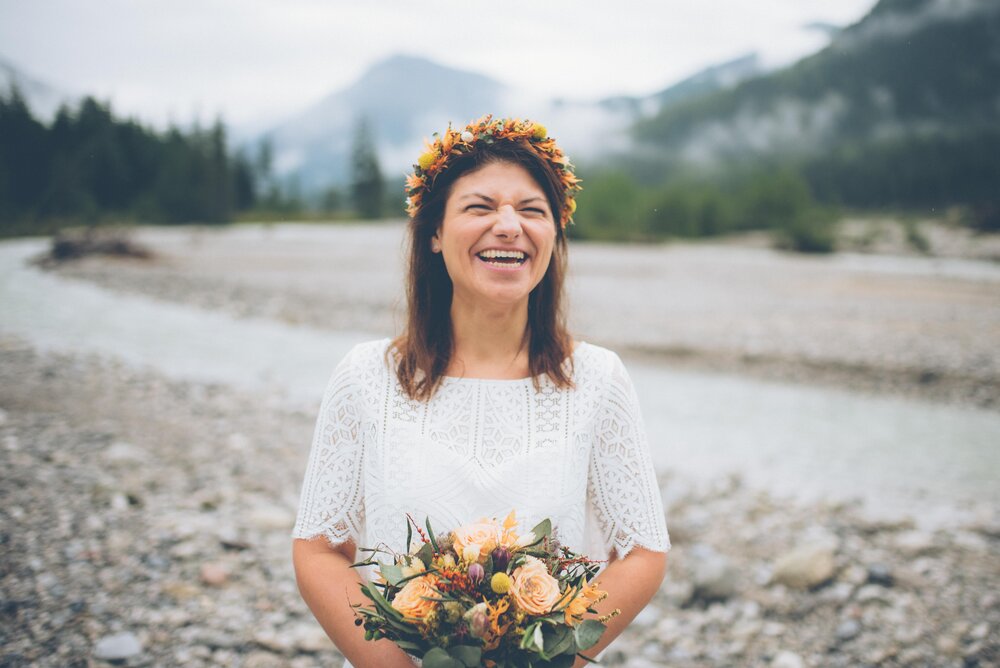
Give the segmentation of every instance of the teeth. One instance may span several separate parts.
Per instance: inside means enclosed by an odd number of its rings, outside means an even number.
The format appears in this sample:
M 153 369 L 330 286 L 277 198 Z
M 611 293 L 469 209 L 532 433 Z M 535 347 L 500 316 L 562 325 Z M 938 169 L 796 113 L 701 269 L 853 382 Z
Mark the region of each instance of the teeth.
M 505 258 L 509 258 L 521 260 L 525 259 L 525 255 L 523 252 L 514 250 L 509 251 L 490 249 L 479 253 L 479 256 L 484 259 Z

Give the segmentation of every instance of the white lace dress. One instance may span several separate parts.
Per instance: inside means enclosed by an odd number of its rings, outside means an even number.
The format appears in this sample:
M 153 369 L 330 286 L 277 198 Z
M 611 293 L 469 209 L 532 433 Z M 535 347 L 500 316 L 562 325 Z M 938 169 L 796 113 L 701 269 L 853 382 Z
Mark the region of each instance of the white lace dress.
M 405 552 L 407 512 L 422 525 L 428 516 L 436 533 L 486 517 L 503 518 L 514 508 L 524 531 L 546 517 L 552 520 L 555 535 L 570 549 L 603 560 L 614 550 L 620 559 L 636 546 L 665 553 L 670 546 L 662 504 L 636 396 L 628 374 L 617 354 L 595 345 L 579 343 L 573 355 L 575 388 L 561 391 L 544 376 L 538 392 L 530 379 L 488 380 L 446 377 L 429 402 L 408 399 L 386 361 L 389 339 L 357 345 L 336 368 L 324 394 L 304 480 L 294 537 L 307 539 L 322 535 L 334 546 L 350 538 L 360 547 L 383 546 L 397 552 Z

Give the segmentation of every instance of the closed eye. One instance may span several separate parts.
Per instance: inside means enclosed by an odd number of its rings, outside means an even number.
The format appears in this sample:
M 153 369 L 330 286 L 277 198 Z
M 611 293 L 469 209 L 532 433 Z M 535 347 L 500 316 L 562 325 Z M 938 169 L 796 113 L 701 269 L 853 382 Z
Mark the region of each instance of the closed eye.
M 464 208 L 465 211 L 477 210 L 484 211 L 488 211 L 493 209 L 485 204 L 472 204 Z

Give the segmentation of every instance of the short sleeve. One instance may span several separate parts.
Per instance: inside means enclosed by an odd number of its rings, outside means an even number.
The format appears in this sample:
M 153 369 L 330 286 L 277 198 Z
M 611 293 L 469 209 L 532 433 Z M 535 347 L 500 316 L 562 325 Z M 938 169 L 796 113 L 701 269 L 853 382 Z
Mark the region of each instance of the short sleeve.
M 597 409 L 589 467 L 587 492 L 588 512 L 594 520 L 609 556 L 613 551 L 622 559 L 634 546 L 665 553 L 670 547 L 663 506 L 635 389 L 619 357 L 611 352 L 603 399 Z
M 350 539 L 358 544 L 364 522 L 364 488 L 363 466 L 364 451 L 363 424 L 363 392 L 353 361 L 353 350 L 335 369 L 325 390 L 315 429 L 300 498 L 300 505 L 292 537 L 307 539 L 322 535 L 334 546 Z

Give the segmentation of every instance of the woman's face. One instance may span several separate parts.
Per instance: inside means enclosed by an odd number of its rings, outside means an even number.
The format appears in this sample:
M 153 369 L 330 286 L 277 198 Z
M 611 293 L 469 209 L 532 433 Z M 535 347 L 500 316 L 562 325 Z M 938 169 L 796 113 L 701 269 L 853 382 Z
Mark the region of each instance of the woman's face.
M 524 167 L 510 163 L 498 162 L 489 164 L 456 180 L 446 203 L 443 222 L 431 242 L 433 251 L 441 252 L 453 286 L 454 298 L 465 301 L 511 305 L 527 300 L 530 292 L 544 277 L 552 255 L 556 234 L 554 215 L 543 190 Z

